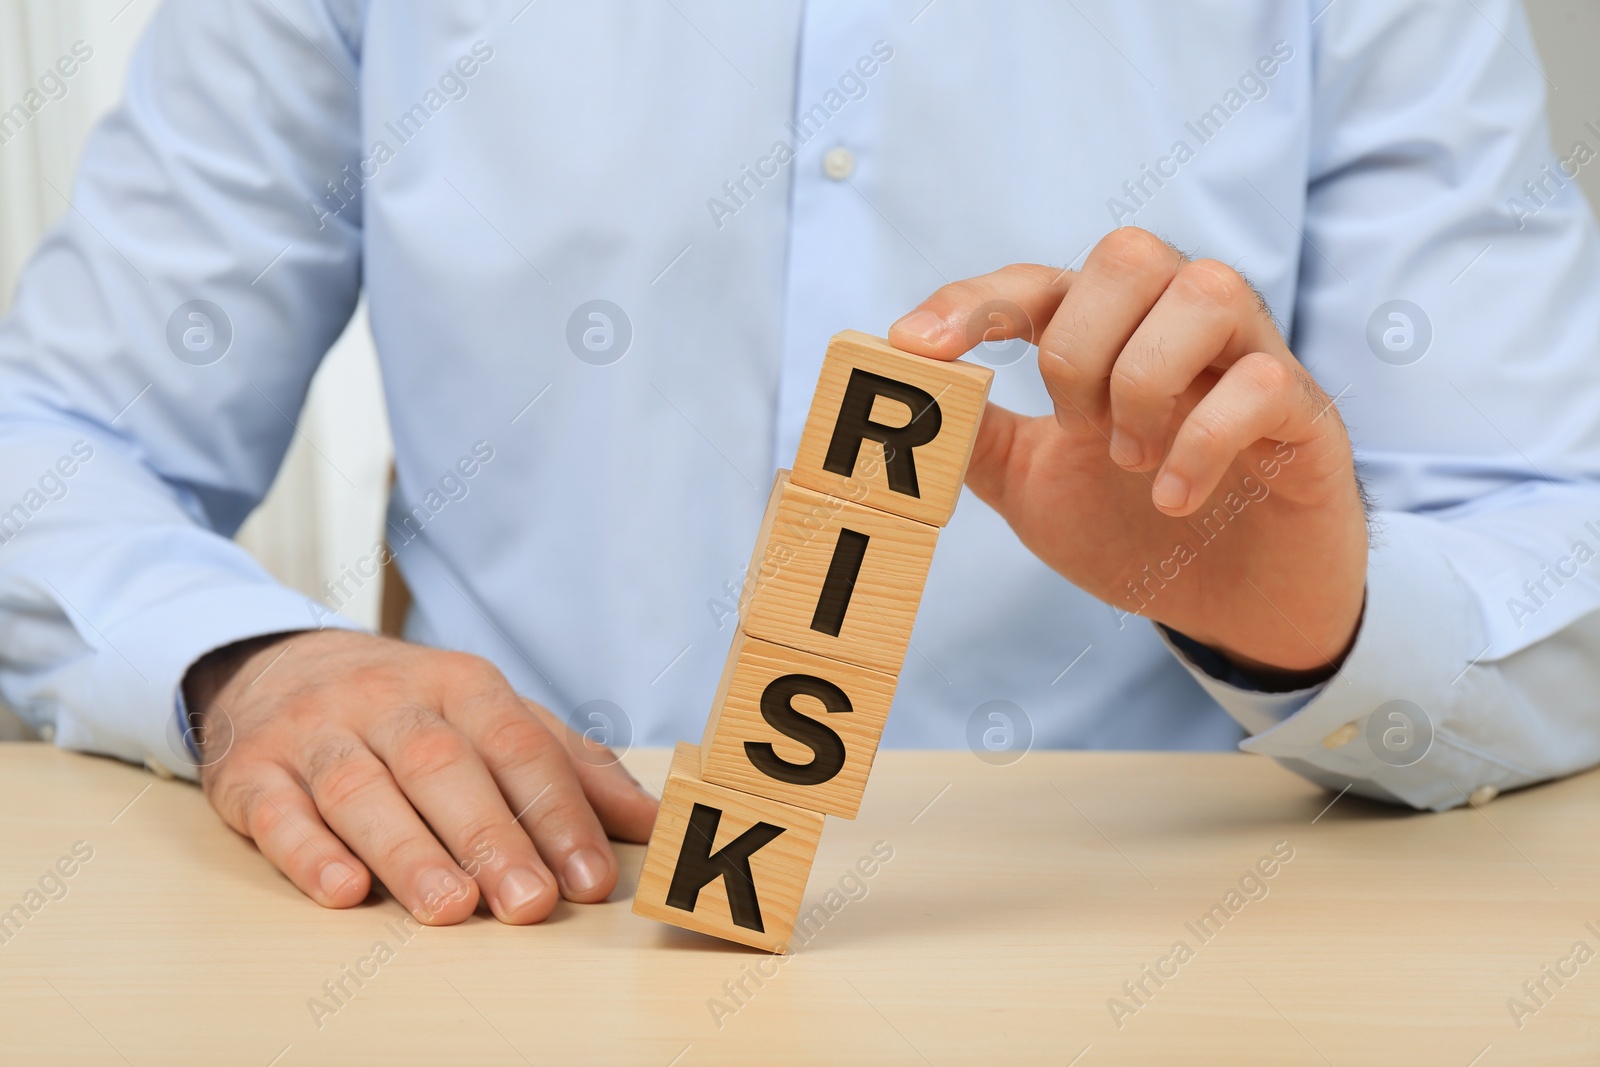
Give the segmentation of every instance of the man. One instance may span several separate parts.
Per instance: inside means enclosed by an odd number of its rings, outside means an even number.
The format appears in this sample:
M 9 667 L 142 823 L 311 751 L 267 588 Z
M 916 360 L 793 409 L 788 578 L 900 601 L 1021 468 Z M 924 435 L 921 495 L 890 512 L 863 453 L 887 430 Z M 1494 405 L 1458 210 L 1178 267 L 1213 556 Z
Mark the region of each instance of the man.
M 828 335 L 846 326 L 881 331 L 908 351 L 947 360 L 973 348 L 1000 368 L 968 480 L 976 495 L 942 536 L 890 727 L 890 743 L 953 746 L 1001 700 L 1005 725 L 1047 746 L 1225 748 L 1238 742 L 1328 786 L 1436 810 L 1600 761 L 1600 590 L 1592 577 L 1600 463 L 1600 249 L 1591 217 L 1543 134 L 1542 83 L 1520 9 L 1505 2 L 1196 5 L 910 2 L 364 5 L 357 0 L 168 0 L 133 63 L 126 100 L 89 144 L 68 215 L 31 263 L 0 334 L 0 500 L 22 504 L 0 553 L 3 697 L 62 744 L 170 766 L 186 753 L 219 813 L 319 904 L 354 905 L 376 877 L 425 922 L 457 923 L 483 900 L 505 923 L 538 922 L 557 902 L 602 900 L 617 880 L 607 836 L 643 840 L 654 804 L 617 766 L 587 758 L 559 720 L 597 698 L 624 708 L 637 741 L 661 745 L 698 732 L 734 623 L 732 611 L 771 472 L 792 457 Z M 367 293 L 399 466 L 386 534 L 415 597 L 403 642 L 367 635 L 275 583 L 227 539 L 270 484 L 317 362 Z

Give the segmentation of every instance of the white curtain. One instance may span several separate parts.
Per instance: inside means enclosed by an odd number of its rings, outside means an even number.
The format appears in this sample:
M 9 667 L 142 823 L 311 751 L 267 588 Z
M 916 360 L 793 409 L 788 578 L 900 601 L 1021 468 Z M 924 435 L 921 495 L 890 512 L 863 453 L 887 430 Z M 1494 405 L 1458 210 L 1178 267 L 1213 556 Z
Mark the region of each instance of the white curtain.
M 314 380 L 294 441 L 269 495 L 235 538 L 281 580 L 308 594 L 326 599 L 321 586 L 369 552 L 381 537 L 392 451 L 377 362 L 363 304 L 339 341 L 333 346 Z M 342 613 L 374 629 L 378 624 L 381 582 L 366 582 L 342 608 Z
M 45 101 L 18 130 L 15 120 L 0 127 L 0 314 L 9 306 L 18 276 L 40 237 L 66 209 L 78 158 L 92 125 L 118 100 L 129 56 L 159 0 L 0 0 L 0 113 L 25 100 L 31 89 Z M 381 534 L 391 449 L 374 351 L 363 308 L 331 351 L 316 378 L 291 449 L 268 497 L 236 538 L 284 583 L 318 596 L 323 584 L 368 551 Z M 380 583 L 368 583 L 344 611 L 366 625 L 377 626 Z M 71 77 L 55 80 L 55 65 L 79 41 L 93 52 Z M 18 735 L 18 724 L 0 717 L 0 739 Z

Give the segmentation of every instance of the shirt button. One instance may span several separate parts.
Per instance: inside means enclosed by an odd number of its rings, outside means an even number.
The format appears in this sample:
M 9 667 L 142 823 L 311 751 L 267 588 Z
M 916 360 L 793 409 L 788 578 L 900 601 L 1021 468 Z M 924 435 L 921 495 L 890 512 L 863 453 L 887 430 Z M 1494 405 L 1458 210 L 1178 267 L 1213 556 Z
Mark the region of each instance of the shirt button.
M 1359 734 L 1360 730 L 1356 723 L 1352 722 L 1340 727 L 1325 737 L 1322 741 L 1322 745 L 1327 749 L 1331 750 L 1339 748 L 1353 740 Z
M 827 177 L 835 181 L 843 181 L 850 177 L 855 168 L 855 157 L 849 149 L 842 146 L 831 148 L 824 156 L 822 163 L 824 172 Z
M 1474 790 L 1468 797 L 1469 803 L 1475 807 L 1480 807 L 1494 800 L 1498 795 L 1498 788 L 1493 785 L 1483 785 Z

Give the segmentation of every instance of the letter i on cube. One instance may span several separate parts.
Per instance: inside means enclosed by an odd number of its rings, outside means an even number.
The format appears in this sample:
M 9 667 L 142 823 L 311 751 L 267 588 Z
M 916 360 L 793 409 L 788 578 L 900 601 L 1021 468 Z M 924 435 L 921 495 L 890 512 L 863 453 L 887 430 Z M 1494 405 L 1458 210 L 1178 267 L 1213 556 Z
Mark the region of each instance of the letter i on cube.
M 635 896 L 634 913 L 773 952 L 787 950 L 826 815 L 855 818 L 887 716 L 938 536 L 958 500 L 992 378 L 992 370 L 967 363 L 937 361 L 898 351 L 879 339 L 847 330 L 831 341 L 792 471 L 779 471 L 761 526 L 740 606 L 740 622 L 702 742 L 677 746 Z

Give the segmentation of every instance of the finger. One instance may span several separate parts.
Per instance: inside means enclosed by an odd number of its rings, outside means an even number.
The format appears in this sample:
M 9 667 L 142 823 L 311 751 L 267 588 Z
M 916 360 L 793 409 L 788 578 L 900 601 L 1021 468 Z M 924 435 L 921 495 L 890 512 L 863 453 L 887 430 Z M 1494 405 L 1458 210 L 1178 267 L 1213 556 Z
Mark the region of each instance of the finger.
M 1206 368 L 1224 370 L 1248 352 L 1267 351 L 1287 357 L 1289 351 L 1254 290 L 1235 270 L 1213 259 L 1184 264 L 1117 356 L 1110 375 L 1111 457 L 1129 470 L 1148 470 L 1160 463 L 1179 397 Z
M 1189 515 L 1209 498 L 1240 453 L 1262 439 L 1303 444 L 1324 433 L 1338 432 L 1337 418 L 1323 418 L 1332 403 L 1315 385 L 1307 389 L 1308 378 L 1285 358 L 1258 352 L 1245 355 L 1234 363 L 1184 419 L 1153 483 L 1152 500 L 1160 510 L 1175 516 Z M 1305 449 L 1312 456 L 1322 450 Z
M 1074 271 L 1035 264 L 1013 264 L 992 273 L 945 285 L 892 325 L 888 337 L 890 344 L 902 350 L 942 360 L 954 360 L 978 344 L 1020 337 L 1034 344 L 1038 325 L 1048 322 L 1073 282 Z
M 310 797 L 288 771 L 275 764 L 263 762 L 236 769 L 229 782 L 217 785 L 213 802 L 229 826 L 253 840 L 263 855 L 304 893 L 326 908 L 348 908 L 364 901 L 370 889 L 370 874 L 325 824 Z
M 1028 455 L 1028 448 L 1018 446 L 1029 425 L 1036 422 L 989 401 L 979 426 L 965 481 L 977 496 L 1009 521 L 1011 515 L 1009 486 L 1020 483 L 1018 473 L 1025 473 L 1026 464 L 1014 464 L 1014 458 Z
M 896 348 L 937 359 L 954 360 L 980 343 L 1020 338 L 1037 344 L 1041 325 L 1048 322 L 1073 284 L 1077 272 L 1035 264 L 1013 264 L 995 272 L 943 286 L 891 327 L 888 340 Z M 1006 514 L 1002 502 L 1012 468 L 1013 447 L 1019 427 L 1028 420 L 990 402 L 980 422 L 965 481 L 982 500 Z
M 497 918 L 508 924 L 541 922 L 553 910 L 560 897 L 560 889 L 510 808 L 494 778 L 470 740 L 430 707 L 420 707 L 386 716 L 366 739 L 405 794 L 467 873 L 477 882 Z
M 608 836 L 612 838 L 641 844 L 648 842 L 660 802 L 640 785 L 609 746 L 599 745 L 561 722 L 553 713 L 531 701 L 523 700 L 524 706 L 553 734 L 561 738 L 566 745 L 574 771 L 586 797 Z
M 477 885 L 454 861 L 424 823 L 379 758 L 352 737 L 322 741 L 308 759 L 307 784 L 318 809 L 327 823 L 420 922 L 430 925 L 448 925 L 463 921 L 475 910 L 479 897 Z
M 442 694 L 446 717 L 458 728 L 479 754 L 545 863 L 558 877 L 562 894 L 571 900 L 588 903 L 605 899 L 614 888 L 619 868 L 605 833 L 580 784 L 565 747 L 541 722 L 534 718 L 496 670 L 479 660 L 474 668 L 453 673 L 453 687 Z
M 1176 274 L 1185 257 L 1150 232 L 1126 226 L 1107 235 L 1090 252 L 1081 271 L 1038 340 L 1040 373 L 1056 407 L 1057 420 L 1064 428 L 1078 430 L 1094 428 L 1104 432 L 1109 419 L 1109 379 L 1115 359 Z

